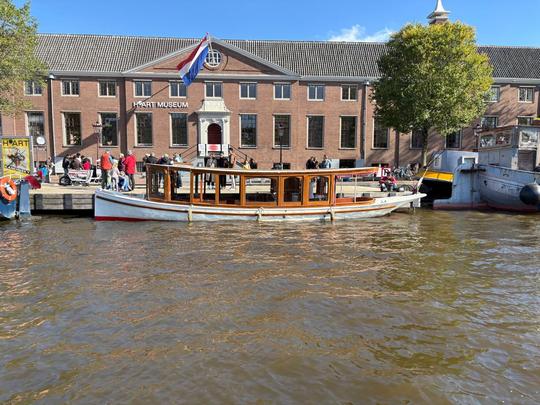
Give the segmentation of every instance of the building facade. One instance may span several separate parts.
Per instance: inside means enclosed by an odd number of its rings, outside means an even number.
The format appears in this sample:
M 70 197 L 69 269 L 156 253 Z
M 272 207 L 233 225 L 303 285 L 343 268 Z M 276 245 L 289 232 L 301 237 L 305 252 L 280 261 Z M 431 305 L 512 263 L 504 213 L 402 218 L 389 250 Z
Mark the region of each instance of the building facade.
M 386 50 L 383 43 L 222 40 L 214 38 L 205 67 L 193 84 L 186 88 L 179 78 L 176 67 L 198 43 L 196 39 L 44 34 L 39 36 L 38 56 L 50 67 L 46 86 L 40 87 L 32 83 L 21 84 L 21 90 L 32 103 L 31 109 L 16 117 L 1 115 L 1 130 L 4 135 L 31 135 L 44 138 L 45 144 L 36 148 L 34 159 L 41 162 L 49 156 L 60 157 L 78 152 L 93 158 L 108 148 L 114 156 L 131 148 L 140 162 L 145 153 L 189 154 L 208 149 L 206 145 L 230 145 L 241 153 L 254 158 L 261 168 L 271 168 L 282 157 L 285 167 L 302 168 L 310 155 L 321 159 L 324 153 L 342 167 L 379 164 L 397 166 L 420 161 L 421 151 L 420 137 L 415 134 L 400 134 L 381 125 L 374 115 L 374 105 L 371 100 L 372 84 L 379 76 L 377 61 Z M 490 92 L 485 117 L 446 139 L 436 134 L 430 134 L 430 148 L 434 151 L 442 148 L 471 150 L 476 146 L 474 129 L 477 125 L 498 126 L 530 123 L 539 114 L 540 48 L 498 47 L 481 47 L 480 51 L 488 55 L 494 67 L 495 82 Z

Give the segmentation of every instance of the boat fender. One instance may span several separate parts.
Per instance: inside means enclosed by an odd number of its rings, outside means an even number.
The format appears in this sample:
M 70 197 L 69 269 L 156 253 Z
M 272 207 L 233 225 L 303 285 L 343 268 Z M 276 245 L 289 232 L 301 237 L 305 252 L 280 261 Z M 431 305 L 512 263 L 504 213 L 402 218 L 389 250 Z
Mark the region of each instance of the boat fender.
M 8 202 L 10 202 L 14 201 L 17 197 L 17 187 L 15 183 L 12 179 L 5 177 L 1 179 L 0 180 L 0 194 L 2 198 Z
M 524 186 L 521 190 L 519 196 L 520 199 L 524 204 L 533 206 L 540 205 L 540 186 L 536 183 L 531 183 Z
M 192 222 L 193 218 L 193 212 L 192 214 L 193 206 L 194 205 L 190 205 L 188 209 L 188 222 Z
M 261 221 L 262 219 L 263 213 L 263 209 L 264 208 L 260 207 L 257 212 L 258 221 Z
M 334 221 L 335 219 L 335 214 L 334 207 L 330 207 L 329 212 L 330 217 L 331 221 Z

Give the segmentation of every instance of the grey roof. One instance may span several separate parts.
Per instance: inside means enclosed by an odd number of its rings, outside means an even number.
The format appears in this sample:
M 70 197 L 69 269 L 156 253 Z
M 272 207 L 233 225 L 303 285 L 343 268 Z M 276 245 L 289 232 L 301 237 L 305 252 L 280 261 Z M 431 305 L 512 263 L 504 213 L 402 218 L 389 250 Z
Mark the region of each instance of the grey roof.
M 37 50 L 37 54 L 48 66 L 53 71 L 109 72 L 124 72 L 185 48 L 197 43 L 200 39 L 91 35 L 55 34 L 40 34 Z M 384 43 L 302 41 L 241 40 L 221 40 L 223 42 L 234 46 L 302 76 L 367 77 L 378 77 L 379 73 L 377 61 L 387 48 Z M 499 78 L 511 78 L 540 79 L 540 48 L 500 47 L 486 46 L 479 49 L 489 56 L 494 67 L 494 77 Z

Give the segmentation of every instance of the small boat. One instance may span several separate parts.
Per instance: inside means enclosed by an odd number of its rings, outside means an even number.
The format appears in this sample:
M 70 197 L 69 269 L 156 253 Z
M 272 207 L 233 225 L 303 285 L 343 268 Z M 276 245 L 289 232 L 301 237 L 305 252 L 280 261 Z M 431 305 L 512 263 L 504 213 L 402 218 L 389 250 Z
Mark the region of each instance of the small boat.
M 22 216 L 30 216 L 30 198 L 29 194 L 30 189 L 37 180 L 29 181 L 28 179 L 14 180 L 11 177 L 5 176 L 0 178 L 0 220 L 9 220 L 18 218 Z
M 160 165 L 148 164 L 146 168 L 146 198 L 139 198 L 112 191 L 98 189 L 95 195 L 95 219 L 134 221 L 148 220 L 171 221 L 188 221 L 254 220 L 265 221 L 302 220 L 326 220 L 379 217 L 401 208 L 419 206 L 420 199 L 426 196 L 420 193 L 387 193 L 375 198 L 364 195 L 358 189 L 357 181 L 375 173 L 378 168 L 300 170 L 257 170 L 209 168 L 180 165 Z

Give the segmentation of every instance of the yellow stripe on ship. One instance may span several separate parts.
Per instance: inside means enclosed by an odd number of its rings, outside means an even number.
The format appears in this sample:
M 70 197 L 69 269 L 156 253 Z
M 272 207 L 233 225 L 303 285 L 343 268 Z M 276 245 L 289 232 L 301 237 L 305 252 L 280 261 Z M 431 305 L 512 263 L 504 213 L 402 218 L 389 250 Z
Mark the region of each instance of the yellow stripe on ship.
M 444 172 L 428 170 L 427 172 L 426 170 L 424 177 L 425 179 L 442 181 L 447 182 L 453 182 L 453 173 Z M 419 172 L 418 177 L 420 177 L 424 174 Z

